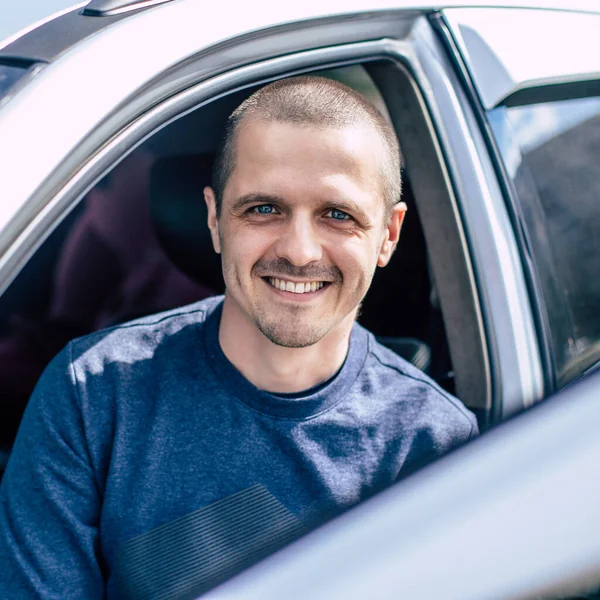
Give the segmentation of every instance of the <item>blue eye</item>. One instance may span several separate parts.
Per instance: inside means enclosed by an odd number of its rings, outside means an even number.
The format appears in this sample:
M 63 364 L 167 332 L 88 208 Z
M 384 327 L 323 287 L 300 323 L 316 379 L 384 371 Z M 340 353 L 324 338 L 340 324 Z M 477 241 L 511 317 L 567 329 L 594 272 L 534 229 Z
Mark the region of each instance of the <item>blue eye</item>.
M 275 210 L 273 206 L 268 204 L 263 204 L 265 205 L 261 205 L 253 207 L 253 211 L 264 215 L 273 214 Z
M 348 214 L 340 210 L 336 209 L 332 209 L 329 213 L 330 214 L 330 218 L 341 221 L 343 220 L 347 220 L 351 218 Z

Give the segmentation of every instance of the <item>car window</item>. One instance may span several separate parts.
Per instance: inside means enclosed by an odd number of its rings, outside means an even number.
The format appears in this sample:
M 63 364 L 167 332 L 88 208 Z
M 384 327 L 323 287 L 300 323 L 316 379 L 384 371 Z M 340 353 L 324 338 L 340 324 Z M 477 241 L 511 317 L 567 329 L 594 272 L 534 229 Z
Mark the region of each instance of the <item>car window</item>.
M 2 103 L 2 99 L 21 78 L 26 75 L 30 67 L 29 65 L 19 64 L 0 64 L 0 103 Z
M 0 300 L 0 386 L 2 393 L 0 436 L 4 460 L 8 454 L 26 404 L 38 378 L 47 364 L 72 338 L 137 317 L 182 305 L 213 295 L 216 291 L 201 283 L 192 281 L 169 260 L 154 233 L 148 208 L 148 180 L 152 157 L 146 149 L 134 153 L 116 167 L 102 182 L 89 192 L 76 209 L 51 236 Z
M 600 260 L 600 171 L 597 158 L 600 150 L 600 96 L 538 103 L 523 106 L 501 107 L 489 112 L 489 118 L 503 158 L 523 220 L 541 289 L 559 386 L 565 385 L 600 359 Z
M 204 106 L 165 127 L 129 155 L 85 195 L 68 217 L 59 225 L 0 299 L 0 387 L 3 391 L 0 407 L 0 477 L 29 397 L 45 366 L 72 338 L 142 316 L 194 302 L 223 291 L 219 259 L 212 249 L 201 192 L 204 185 L 210 185 L 212 156 L 226 117 L 254 88 L 237 92 Z M 440 308 L 430 279 L 425 241 L 409 183 L 405 178 L 402 197 L 410 208 L 398 250 L 387 268 L 378 271 L 362 307 L 361 322 L 387 345 L 425 370 L 453 393 L 454 381 Z M 363 67 L 347 67 L 321 73 L 357 88 L 385 111 L 385 103 Z M 182 222 L 194 244 L 188 248 L 181 241 Z M 168 194 L 168 203 L 161 205 L 156 196 Z M 170 235 L 173 223 L 178 233 Z

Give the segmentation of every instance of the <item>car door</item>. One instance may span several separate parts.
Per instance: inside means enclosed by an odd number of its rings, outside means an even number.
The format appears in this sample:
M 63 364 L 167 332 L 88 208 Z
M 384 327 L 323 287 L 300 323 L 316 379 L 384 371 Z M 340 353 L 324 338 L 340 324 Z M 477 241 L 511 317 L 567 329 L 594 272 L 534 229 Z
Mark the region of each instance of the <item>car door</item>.
M 35 68 L 7 91 L 0 112 L 0 162 L 3 166 L 0 224 L 0 297 L 3 407 L 10 410 L 2 418 L 4 452 L 7 457 L 28 394 L 48 359 L 72 337 L 170 306 L 164 293 L 179 290 L 175 305 L 208 294 L 193 280 L 187 279 L 165 253 L 165 226 L 175 221 L 192 226 L 192 238 L 197 238 L 202 219 L 186 219 L 176 206 L 174 189 L 184 178 L 171 175 L 189 160 L 204 160 L 216 144 L 217 125 L 240 98 L 273 79 L 309 72 L 345 77 L 356 67 L 377 91 L 402 140 L 413 221 L 418 226 L 406 256 L 419 258 L 415 269 L 394 268 L 363 317 L 377 319 L 388 336 L 396 325 L 401 335 L 418 320 L 423 333 L 431 329 L 441 380 L 487 421 L 492 405 L 487 337 L 469 251 L 448 164 L 442 150 L 449 133 L 430 84 L 431 77 L 445 86 L 447 63 L 424 11 L 366 11 L 360 8 L 338 15 L 280 6 L 266 18 L 251 7 L 242 26 L 232 24 L 223 10 L 207 16 L 194 0 L 178 0 L 130 13 L 103 14 L 72 12 L 5 46 L 0 56 L 6 63 L 17 55 Z M 219 569 L 200 578 L 193 568 L 172 581 L 174 570 L 155 583 L 161 589 L 186 589 L 188 594 L 210 587 L 236 570 L 241 563 L 221 561 Z M 160 171 L 170 176 L 166 211 L 158 218 L 152 200 Z M 148 569 L 128 582 L 131 597 L 140 597 L 148 579 Z M 185 250 L 178 256 L 192 256 L 205 267 L 210 261 L 204 251 Z M 167 45 L 156 44 L 165 29 L 179 32 Z M 180 230 L 170 238 L 180 242 L 186 237 Z M 151 561 L 145 567 L 160 574 Z M 124 514 L 138 507 L 124 506 Z M 460 119 L 460 110 L 448 118 Z
M 596 159 L 600 137 L 597 124 L 600 104 L 600 45 L 595 32 L 600 24 L 600 15 L 591 13 L 508 9 L 449 9 L 444 12 L 440 25 L 475 110 L 498 176 L 516 237 L 532 305 L 547 391 L 559 389 L 598 365 L 599 322 L 596 309 L 600 300 L 598 284 L 600 219 L 598 204 L 600 174 Z

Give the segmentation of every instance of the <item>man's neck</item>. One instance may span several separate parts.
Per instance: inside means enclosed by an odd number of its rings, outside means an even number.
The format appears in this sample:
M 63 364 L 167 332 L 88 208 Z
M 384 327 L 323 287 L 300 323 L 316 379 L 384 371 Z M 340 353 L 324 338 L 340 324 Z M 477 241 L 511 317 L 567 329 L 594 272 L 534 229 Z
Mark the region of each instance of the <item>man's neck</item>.
M 219 331 L 219 343 L 225 355 L 244 377 L 259 389 L 275 393 L 291 393 L 303 391 L 317 385 L 333 376 L 341 367 L 347 355 L 354 314 L 349 315 L 346 319 L 317 343 L 304 348 L 289 348 L 276 345 L 263 335 L 256 327 L 226 296 L 224 302 Z

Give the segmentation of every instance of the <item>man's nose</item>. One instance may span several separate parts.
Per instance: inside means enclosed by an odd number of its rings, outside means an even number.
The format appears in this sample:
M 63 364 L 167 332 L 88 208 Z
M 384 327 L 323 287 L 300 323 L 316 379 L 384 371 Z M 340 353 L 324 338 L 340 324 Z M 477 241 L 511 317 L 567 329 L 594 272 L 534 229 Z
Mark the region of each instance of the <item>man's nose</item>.
M 276 247 L 276 252 L 279 257 L 287 259 L 291 263 L 297 266 L 302 266 L 311 262 L 318 261 L 322 258 L 322 245 L 312 219 L 306 216 L 296 216 L 291 219 L 278 241 Z

